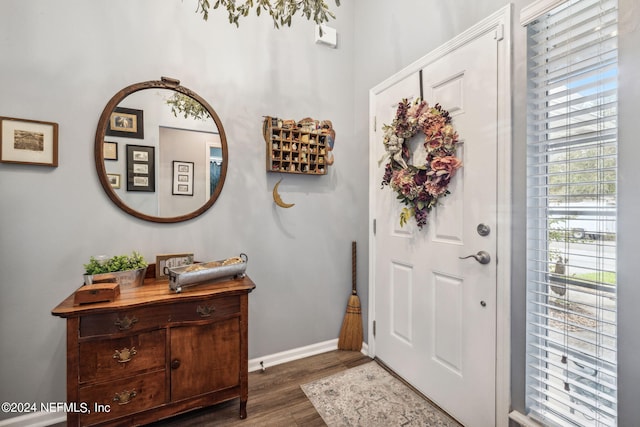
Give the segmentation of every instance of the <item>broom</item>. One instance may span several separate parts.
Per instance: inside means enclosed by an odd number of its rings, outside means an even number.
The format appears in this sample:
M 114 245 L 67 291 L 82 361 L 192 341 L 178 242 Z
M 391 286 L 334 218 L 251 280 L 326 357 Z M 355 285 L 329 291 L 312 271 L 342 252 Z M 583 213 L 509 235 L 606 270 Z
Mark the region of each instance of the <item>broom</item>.
M 361 315 L 361 306 L 359 298 L 357 294 L 356 285 L 356 241 L 352 242 L 352 292 L 349 298 L 344 319 L 342 325 L 338 342 L 338 350 L 347 350 L 360 351 L 362 346 L 363 336 L 363 329 Z

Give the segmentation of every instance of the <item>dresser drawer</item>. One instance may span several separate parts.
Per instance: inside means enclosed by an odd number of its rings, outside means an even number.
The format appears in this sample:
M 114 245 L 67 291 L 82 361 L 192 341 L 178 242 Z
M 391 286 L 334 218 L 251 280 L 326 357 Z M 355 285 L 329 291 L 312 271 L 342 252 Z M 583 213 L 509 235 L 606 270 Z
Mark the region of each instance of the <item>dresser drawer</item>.
M 80 337 L 107 335 L 131 331 L 136 332 L 156 328 L 166 324 L 171 314 L 171 306 L 160 306 L 153 309 L 147 309 L 143 308 L 118 311 L 110 313 L 90 315 L 84 316 L 80 318 Z
M 139 375 L 131 378 L 79 388 L 79 402 L 88 402 L 90 413 L 80 415 L 82 425 L 91 424 L 128 415 L 159 406 L 165 403 L 165 372 L 160 372 Z M 108 410 L 101 410 L 97 408 L 108 408 Z
M 79 380 L 82 385 L 91 382 L 123 378 L 146 372 L 164 369 L 165 363 L 166 330 L 156 330 L 149 332 L 133 335 L 121 338 L 86 341 L 79 344 L 79 358 L 81 362 L 79 368 Z
M 193 302 L 176 303 L 172 308 L 171 322 L 183 322 L 207 320 L 216 320 L 240 313 L 240 299 L 237 295 L 221 298 L 215 298 Z

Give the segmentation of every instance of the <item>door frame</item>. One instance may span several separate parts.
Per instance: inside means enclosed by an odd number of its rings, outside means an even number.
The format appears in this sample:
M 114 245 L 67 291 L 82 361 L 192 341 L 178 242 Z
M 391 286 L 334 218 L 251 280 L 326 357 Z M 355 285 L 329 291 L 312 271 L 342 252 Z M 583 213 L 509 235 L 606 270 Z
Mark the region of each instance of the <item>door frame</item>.
M 369 284 L 368 313 L 368 352 L 371 357 L 375 357 L 375 340 L 373 323 L 376 317 L 375 308 L 375 270 L 376 252 L 374 230 L 376 193 L 380 186 L 374 179 L 378 167 L 375 160 L 377 139 L 376 128 L 376 112 L 375 97 L 383 91 L 460 47 L 481 36 L 492 32 L 498 44 L 498 115 L 496 119 L 498 123 L 497 194 L 497 256 L 496 325 L 496 426 L 507 426 L 510 407 L 510 352 L 511 348 L 510 329 L 511 243 L 511 215 L 512 211 L 511 178 L 512 129 L 511 42 L 511 27 L 512 5 L 508 5 L 481 21 L 462 33 L 369 90 L 369 219 L 371 226 L 369 230 Z

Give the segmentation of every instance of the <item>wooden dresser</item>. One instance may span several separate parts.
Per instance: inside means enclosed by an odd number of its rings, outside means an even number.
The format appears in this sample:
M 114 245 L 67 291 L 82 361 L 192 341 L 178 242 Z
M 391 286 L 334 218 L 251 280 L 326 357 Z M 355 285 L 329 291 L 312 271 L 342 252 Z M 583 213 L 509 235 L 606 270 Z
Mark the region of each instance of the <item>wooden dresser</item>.
M 112 302 L 74 306 L 74 295 L 69 296 L 52 311 L 53 315 L 67 319 L 67 425 L 140 425 L 190 410 L 237 398 L 240 400 L 240 418 L 246 418 L 248 363 L 247 339 L 248 321 L 248 295 L 256 286 L 247 276 L 243 278 L 207 283 L 192 287 L 178 294 L 170 290 L 167 280 L 146 279 L 142 287 L 122 288 L 119 298 Z

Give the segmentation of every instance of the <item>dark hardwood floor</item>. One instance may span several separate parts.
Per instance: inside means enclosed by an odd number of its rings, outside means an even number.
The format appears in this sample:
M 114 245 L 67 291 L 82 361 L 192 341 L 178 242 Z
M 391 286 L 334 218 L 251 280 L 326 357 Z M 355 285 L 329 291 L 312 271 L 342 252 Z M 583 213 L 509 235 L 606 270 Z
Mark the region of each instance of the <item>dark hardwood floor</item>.
M 249 373 L 249 397 L 247 407 L 247 418 L 243 420 L 239 419 L 239 403 L 237 399 L 221 404 L 187 413 L 154 423 L 152 427 L 249 426 L 276 426 L 280 427 L 297 426 L 313 427 L 326 425 L 300 387 L 300 385 L 322 378 L 373 360 L 359 352 L 338 350 L 266 368 L 264 372 L 259 371 Z

